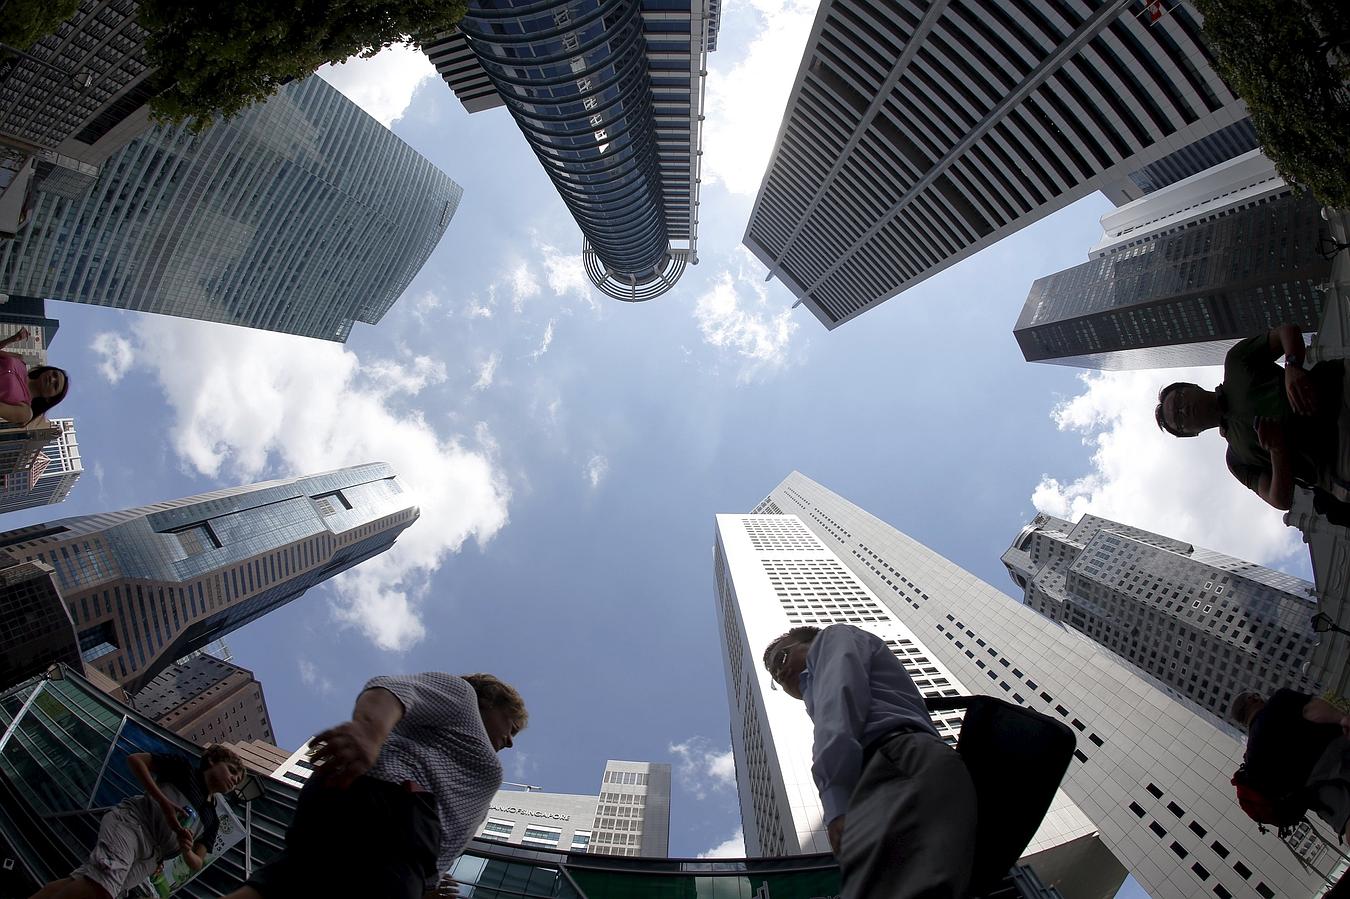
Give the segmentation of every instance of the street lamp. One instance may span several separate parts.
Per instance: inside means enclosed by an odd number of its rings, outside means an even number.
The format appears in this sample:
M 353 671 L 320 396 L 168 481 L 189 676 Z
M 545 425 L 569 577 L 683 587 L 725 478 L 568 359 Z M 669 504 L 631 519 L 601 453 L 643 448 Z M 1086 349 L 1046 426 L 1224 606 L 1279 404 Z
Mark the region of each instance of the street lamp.
M 1325 613 L 1320 612 L 1311 617 L 1311 623 L 1314 631 L 1319 633 L 1334 632 L 1350 636 L 1350 631 L 1337 625 L 1333 619 Z
M 71 73 L 40 58 L 10 45 L 0 43 L 0 50 L 4 50 L 48 68 L 68 79 L 76 86 L 82 88 L 87 88 L 91 86 L 93 79 L 93 73 L 89 71 L 77 73 Z

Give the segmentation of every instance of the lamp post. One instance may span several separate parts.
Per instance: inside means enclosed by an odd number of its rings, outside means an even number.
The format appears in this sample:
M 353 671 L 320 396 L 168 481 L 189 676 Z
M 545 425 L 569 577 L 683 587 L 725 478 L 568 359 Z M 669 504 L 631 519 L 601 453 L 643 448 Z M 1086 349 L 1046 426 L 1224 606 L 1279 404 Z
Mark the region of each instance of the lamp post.
M 1334 632 L 1345 635 L 1350 636 L 1350 631 L 1337 625 L 1331 617 L 1323 612 L 1319 612 L 1310 618 L 1314 631 L 1319 633 Z
M 78 73 L 72 73 L 58 67 L 38 57 L 12 46 L 0 42 L 0 49 L 41 65 L 56 72 L 69 80 L 78 87 L 87 88 L 91 86 L 93 79 L 93 73 L 89 71 Z

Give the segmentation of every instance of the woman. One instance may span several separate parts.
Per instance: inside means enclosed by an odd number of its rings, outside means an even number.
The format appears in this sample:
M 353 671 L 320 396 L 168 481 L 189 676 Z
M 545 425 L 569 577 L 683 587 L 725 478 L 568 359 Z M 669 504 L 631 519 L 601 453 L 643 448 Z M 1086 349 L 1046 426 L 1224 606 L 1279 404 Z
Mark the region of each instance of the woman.
M 0 420 L 15 426 L 23 427 L 65 399 L 69 384 L 68 374 L 62 369 L 43 365 L 29 370 L 21 357 L 2 351 L 5 347 L 29 337 L 28 329 L 22 328 L 14 334 L 0 341 Z

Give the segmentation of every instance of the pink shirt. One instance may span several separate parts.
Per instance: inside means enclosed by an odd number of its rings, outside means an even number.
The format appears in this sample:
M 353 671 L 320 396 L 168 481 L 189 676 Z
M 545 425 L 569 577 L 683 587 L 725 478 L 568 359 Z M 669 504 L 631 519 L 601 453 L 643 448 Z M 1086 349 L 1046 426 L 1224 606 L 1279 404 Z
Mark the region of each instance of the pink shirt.
M 28 371 L 24 362 L 20 357 L 8 353 L 0 352 L 0 402 L 13 405 L 31 405 Z

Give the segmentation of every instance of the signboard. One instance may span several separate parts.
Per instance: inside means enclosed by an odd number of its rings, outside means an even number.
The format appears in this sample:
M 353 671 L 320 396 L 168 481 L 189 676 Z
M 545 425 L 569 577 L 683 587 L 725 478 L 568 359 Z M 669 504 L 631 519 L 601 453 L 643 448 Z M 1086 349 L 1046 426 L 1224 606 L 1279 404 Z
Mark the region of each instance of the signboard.
M 214 843 L 206 857 L 202 869 L 193 871 L 180 854 L 162 863 L 146 882 L 153 894 L 164 899 L 192 879 L 230 848 L 245 837 L 244 826 L 221 795 L 213 797 L 219 821 L 219 828 Z

